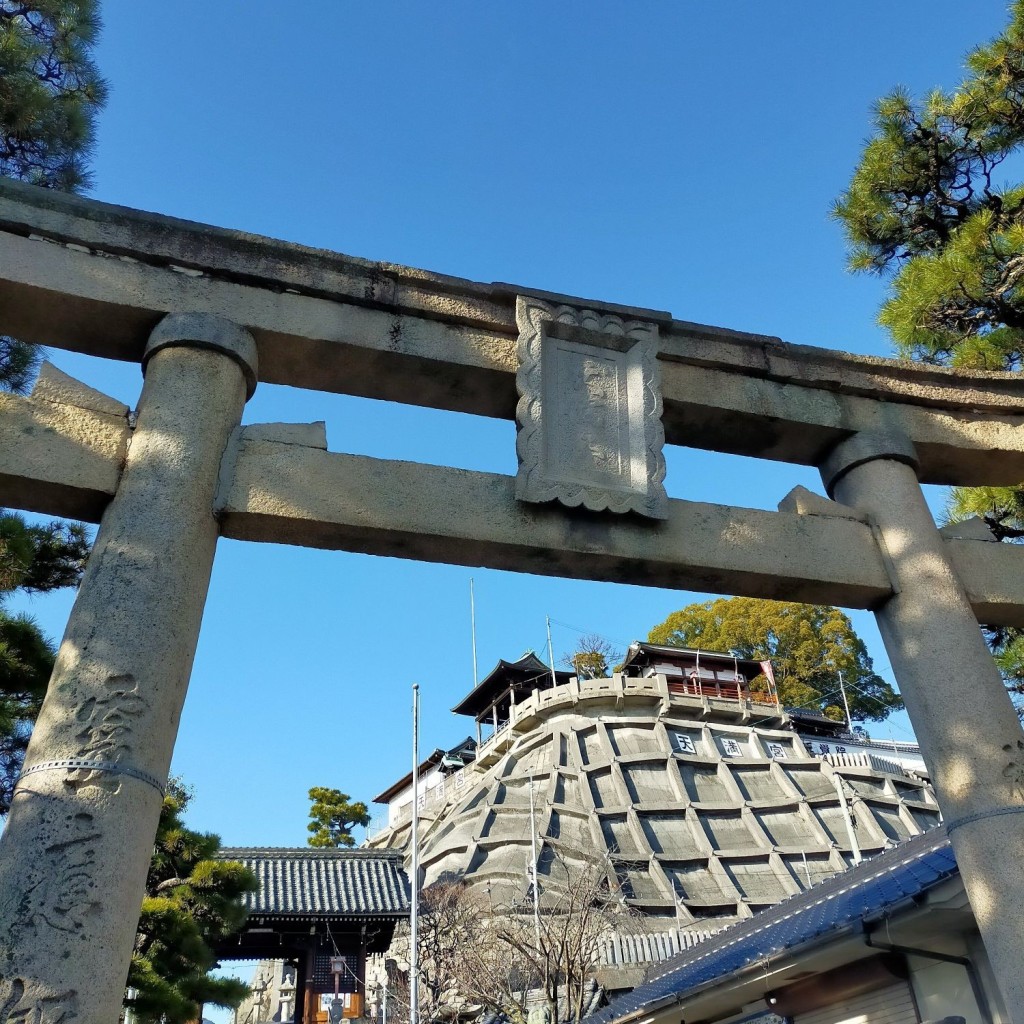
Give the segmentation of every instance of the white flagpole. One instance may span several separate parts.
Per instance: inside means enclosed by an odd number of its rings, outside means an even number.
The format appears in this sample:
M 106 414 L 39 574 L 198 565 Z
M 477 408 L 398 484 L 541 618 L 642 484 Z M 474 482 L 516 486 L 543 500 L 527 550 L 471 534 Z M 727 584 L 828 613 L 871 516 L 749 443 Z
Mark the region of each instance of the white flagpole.
M 472 633 L 473 678 L 474 689 L 478 681 L 477 641 L 475 610 L 475 599 L 474 580 L 470 578 L 471 629 Z
M 555 669 L 551 631 L 550 616 L 546 617 L 547 640 L 552 683 L 555 686 L 557 686 L 557 679 Z
M 530 813 L 531 831 L 531 875 L 533 894 L 533 904 L 535 935 L 538 953 L 539 954 L 541 943 L 540 917 L 537 866 L 538 853 L 537 848 L 537 830 L 535 814 L 534 787 L 534 779 L 532 773 L 529 778 Z
M 418 934 L 419 916 L 419 857 L 418 834 L 419 781 L 418 762 L 419 698 L 419 684 L 413 684 L 412 773 L 411 866 L 410 963 L 410 1006 L 409 1024 L 418 1024 L 419 1014 L 418 972 L 419 968 Z
M 852 721 L 843 677 L 841 672 L 837 672 L 838 676 L 842 698 L 846 716 L 847 727 L 847 731 L 852 733 Z

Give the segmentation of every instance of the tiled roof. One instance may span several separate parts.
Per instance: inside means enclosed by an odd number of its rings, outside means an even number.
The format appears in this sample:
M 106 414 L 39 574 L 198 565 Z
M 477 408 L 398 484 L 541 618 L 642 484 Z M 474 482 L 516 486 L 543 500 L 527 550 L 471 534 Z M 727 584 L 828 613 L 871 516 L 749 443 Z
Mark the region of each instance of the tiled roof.
M 397 851 L 378 851 L 300 848 L 222 848 L 217 856 L 221 859 L 239 861 L 255 873 L 260 883 L 260 891 L 245 895 L 246 905 L 251 914 L 271 916 L 284 915 L 304 915 L 326 917 L 346 917 L 407 916 L 410 908 L 410 883 L 402 868 L 402 854 Z
M 912 839 L 810 889 L 721 932 L 655 967 L 640 986 L 586 1019 L 588 1024 L 606 1024 L 662 1004 L 770 957 L 802 945 L 818 937 L 853 926 L 879 912 L 923 892 L 956 873 L 957 866 L 944 829 L 936 829 Z

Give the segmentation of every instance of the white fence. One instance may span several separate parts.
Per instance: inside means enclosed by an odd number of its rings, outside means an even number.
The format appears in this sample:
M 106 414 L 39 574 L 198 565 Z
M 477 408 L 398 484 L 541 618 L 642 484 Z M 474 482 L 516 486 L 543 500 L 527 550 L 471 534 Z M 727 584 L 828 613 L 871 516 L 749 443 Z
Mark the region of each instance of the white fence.
M 696 931 L 673 928 L 660 932 L 627 934 L 611 933 L 601 939 L 601 961 L 606 966 L 627 966 L 661 962 L 678 953 L 694 946 L 716 933 L 712 930 Z

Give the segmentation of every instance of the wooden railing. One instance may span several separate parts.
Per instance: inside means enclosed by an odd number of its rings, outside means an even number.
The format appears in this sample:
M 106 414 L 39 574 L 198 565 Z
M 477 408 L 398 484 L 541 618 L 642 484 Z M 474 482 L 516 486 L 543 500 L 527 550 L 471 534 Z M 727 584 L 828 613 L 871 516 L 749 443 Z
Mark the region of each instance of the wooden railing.
M 739 685 L 699 679 L 675 679 L 669 678 L 667 684 L 669 693 L 673 695 L 688 696 L 737 701 L 748 701 L 753 704 L 778 707 L 777 698 L 755 691 L 746 690 Z

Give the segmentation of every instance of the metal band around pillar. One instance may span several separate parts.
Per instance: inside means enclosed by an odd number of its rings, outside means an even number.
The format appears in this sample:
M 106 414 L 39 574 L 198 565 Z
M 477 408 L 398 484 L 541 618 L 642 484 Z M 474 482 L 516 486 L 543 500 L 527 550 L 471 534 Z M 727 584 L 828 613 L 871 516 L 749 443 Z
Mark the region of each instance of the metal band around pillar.
M 1002 807 L 957 818 L 945 825 L 947 835 L 959 827 L 989 818 L 1006 815 L 1024 813 L 1024 805 Z
M 164 786 L 155 776 L 134 767 L 113 762 L 99 761 L 77 758 L 71 758 L 38 763 L 23 771 L 19 779 L 19 783 L 30 774 L 44 771 L 65 770 L 88 770 L 123 775 L 134 778 L 155 788 L 163 798 L 166 792 Z

